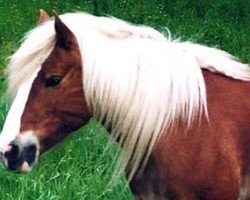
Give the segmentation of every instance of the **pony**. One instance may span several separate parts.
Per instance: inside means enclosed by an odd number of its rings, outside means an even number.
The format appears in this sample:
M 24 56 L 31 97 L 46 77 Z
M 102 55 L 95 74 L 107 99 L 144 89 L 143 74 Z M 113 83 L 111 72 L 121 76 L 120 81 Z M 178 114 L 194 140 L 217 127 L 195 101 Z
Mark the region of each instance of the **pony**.
M 163 199 L 197 200 L 201 199 L 226 200 L 246 199 L 250 197 L 248 193 L 249 184 L 250 138 L 250 125 L 248 121 L 250 117 L 250 69 L 248 64 L 241 63 L 228 53 L 218 49 L 198 44 L 173 40 L 170 35 L 166 36 L 151 27 L 135 25 L 112 17 L 98 17 L 85 13 L 70 13 L 50 18 L 42 9 L 39 25 L 28 33 L 20 47 L 11 57 L 7 70 L 9 91 L 14 99 L 6 118 L 0 138 L 0 155 L 5 167 L 10 171 L 27 173 L 31 171 L 42 154 L 88 122 L 93 116 L 108 129 L 112 138 L 121 146 L 117 160 L 114 178 L 125 171 L 132 191 L 136 199 L 144 200 Z

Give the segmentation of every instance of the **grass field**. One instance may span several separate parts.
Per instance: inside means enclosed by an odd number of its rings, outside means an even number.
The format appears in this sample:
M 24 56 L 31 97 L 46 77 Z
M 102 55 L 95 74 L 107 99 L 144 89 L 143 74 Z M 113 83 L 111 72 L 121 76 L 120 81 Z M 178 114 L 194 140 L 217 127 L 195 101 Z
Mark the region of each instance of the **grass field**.
M 5 94 L 6 88 L 4 70 L 7 63 L 7 58 L 17 49 L 20 44 L 20 40 L 26 32 L 36 25 L 40 7 L 46 10 L 51 14 L 52 8 L 59 13 L 78 11 L 84 11 L 100 15 L 108 14 L 136 23 L 144 24 L 152 26 L 159 30 L 163 31 L 166 26 L 171 30 L 173 37 L 185 40 L 190 40 L 212 46 L 216 46 L 229 52 L 235 55 L 245 62 L 250 63 L 250 0 L 217 0 L 213 1 L 203 0 L 188 0 L 184 1 L 180 0 L 137 0 L 81 0 L 77 1 L 73 0 L 63 1 L 64 0 L 50 1 L 28 1 L 12 0 L 8 1 L 0 0 L 0 130 L 9 107 L 8 98 Z M 93 119 L 88 125 L 76 133 L 72 134 L 63 144 L 59 145 L 42 157 L 37 167 L 29 174 L 25 175 L 11 174 L 0 166 L 0 199 L 9 200 L 53 200 L 51 199 L 73 200 L 122 199 L 126 200 L 133 199 L 131 192 L 128 188 L 124 176 L 120 179 L 117 185 L 111 188 L 107 186 L 110 180 L 112 173 L 113 152 L 103 154 L 108 139 L 108 135 L 104 129 Z

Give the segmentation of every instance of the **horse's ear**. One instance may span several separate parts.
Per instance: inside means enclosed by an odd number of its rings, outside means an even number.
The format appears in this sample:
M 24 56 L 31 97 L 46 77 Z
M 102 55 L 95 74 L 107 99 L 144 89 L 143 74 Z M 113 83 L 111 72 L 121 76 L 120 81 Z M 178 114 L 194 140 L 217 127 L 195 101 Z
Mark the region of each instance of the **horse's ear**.
M 66 49 L 70 49 L 72 46 L 75 40 L 74 41 L 75 36 L 74 35 L 70 30 L 61 20 L 58 15 L 55 11 L 53 11 L 55 19 L 55 23 L 56 39 L 56 46 Z
M 41 24 L 46 22 L 50 20 L 50 18 L 46 11 L 42 9 L 40 9 L 40 18 L 39 16 L 38 24 Z

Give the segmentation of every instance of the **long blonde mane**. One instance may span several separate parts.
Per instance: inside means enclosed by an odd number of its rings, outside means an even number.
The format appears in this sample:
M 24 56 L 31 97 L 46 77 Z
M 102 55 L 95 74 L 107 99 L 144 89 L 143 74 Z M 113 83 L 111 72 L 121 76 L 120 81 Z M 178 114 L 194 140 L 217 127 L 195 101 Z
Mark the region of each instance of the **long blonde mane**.
M 140 166 L 144 167 L 152 150 L 164 131 L 172 128 L 179 119 L 187 123 L 187 127 L 195 120 L 203 114 L 207 116 L 206 93 L 205 85 L 201 70 L 203 68 L 243 80 L 250 80 L 250 71 L 246 65 L 234 61 L 229 54 L 219 50 L 187 42 L 183 43 L 171 40 L 170 36 L 166 37 L 152 28 L 143 26 L 136 26 L 114 18 L 98 17 L 82 13 L 68 14 L 60 16 L 62 20 L 76 36 L 80 47 L 83 61 L 83 84 L 87 102 L 94 116 L 107 126 L 111 126 L 113 138 L 118 139 L 123 148 L 117 166 L 119 172 L 129 167 L 129 179 L 133 176 Z M 9 89 L 14 96 L 20 85 L 36 70 L 40 68 L 42 63 L 50 53 L 54 46 L 55 40 L 54 23 L 50 21 L 30 31 L 19 49 L 11 58 L 8 69 Z M 209 63 L 208 59 L 210 55 L 214 55 L 213 60 Z M 226 61 L 227 66 L 223 65 L 223 60 Z

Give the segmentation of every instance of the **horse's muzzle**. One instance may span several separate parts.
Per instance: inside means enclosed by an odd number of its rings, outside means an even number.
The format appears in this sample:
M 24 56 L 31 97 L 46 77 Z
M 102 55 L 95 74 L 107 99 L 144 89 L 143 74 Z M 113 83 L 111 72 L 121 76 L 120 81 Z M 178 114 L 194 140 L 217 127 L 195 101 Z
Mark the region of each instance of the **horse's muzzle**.
M 25 144 L 20 143 L 16 140 L 13 140 L 8 146 L 5 151 L 0 154 L 2 160 L 6 168 L 11 171 L 15 172 L 26 173 L 30 171 L 35 163 L 37 158 L 37 153 L 38 147 L 37 149 L 37 144 L 32 142 L 29 142 Z

